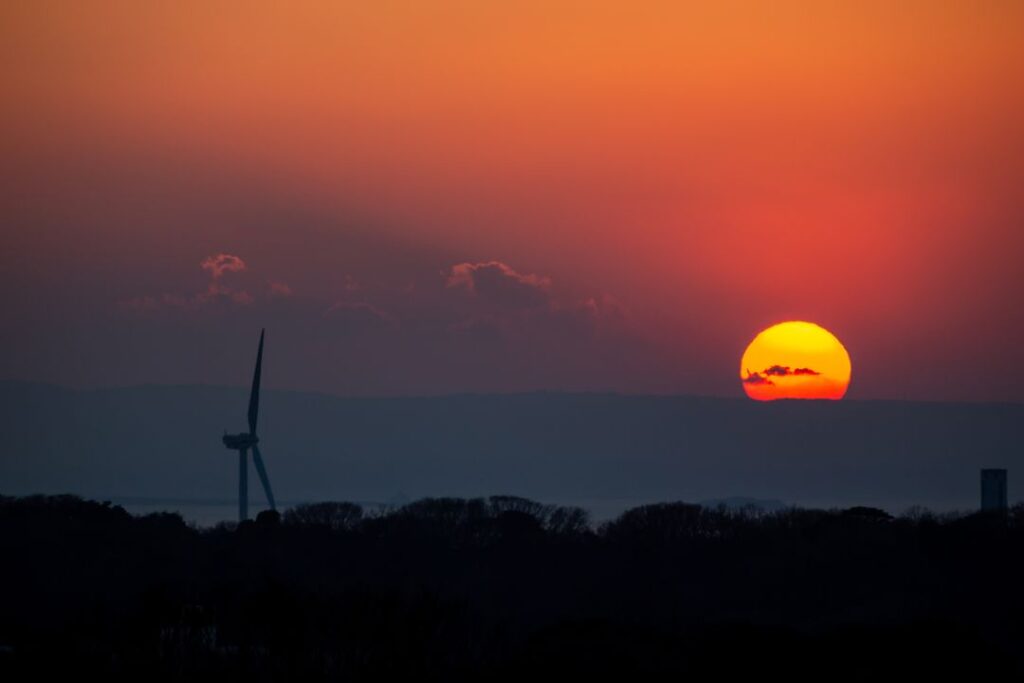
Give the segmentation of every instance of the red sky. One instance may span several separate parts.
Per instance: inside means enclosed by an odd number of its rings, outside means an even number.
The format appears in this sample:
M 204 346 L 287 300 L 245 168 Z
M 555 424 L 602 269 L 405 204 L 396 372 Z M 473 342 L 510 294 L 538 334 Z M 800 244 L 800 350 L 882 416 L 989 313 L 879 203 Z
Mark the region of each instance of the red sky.
M 0 11 L 0 175 L 1 376 L 83 386 L 164 382 L 245 383 L 236 355 L 250 356 L 260 325 L 268 326 L 268 385 L 355 394 L 586 389 L 744 395 L 734 370 L 745 346 L 761 328 L 784 319 L 811 319 L 837 334 L 853 357 L 850 397 L 1020 401 L 1024 278 L 1024 5 L 1013 2 L 714 3 L 714 9 L 683 9 L 683 3 L 380 2 L 368 3 L 7 3 Z M 222 253 L 245 264 L 216 276 L 200 264 Z

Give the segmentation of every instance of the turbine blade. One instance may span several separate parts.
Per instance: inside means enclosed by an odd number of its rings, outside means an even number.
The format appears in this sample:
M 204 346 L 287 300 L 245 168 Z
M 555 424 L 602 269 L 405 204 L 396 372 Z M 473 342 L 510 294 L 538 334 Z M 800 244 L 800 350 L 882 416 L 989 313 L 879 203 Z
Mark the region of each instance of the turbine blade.
M 269 505 L 272 510 L 276 510 L 276 507 L 271 487 L 258 446 L 253 446 L 253 456 L 254 464 L 263 486 Z
M 256 363 L 254 373 L 250 397 L 248 413 L 249 434 L 255 434 L 257 421 L 259 402 L 259 394 L 261 375 L 261 369 L 263 350 L 265 328 L 261 332 Z

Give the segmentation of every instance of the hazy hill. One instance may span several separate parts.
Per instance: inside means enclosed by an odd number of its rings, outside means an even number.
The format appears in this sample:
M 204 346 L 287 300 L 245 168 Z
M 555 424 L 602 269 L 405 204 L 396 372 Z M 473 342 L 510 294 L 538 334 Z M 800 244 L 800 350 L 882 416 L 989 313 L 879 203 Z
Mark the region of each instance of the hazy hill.
M 1017 480 L 1024 475 L 1024 405 L 887 402 L 785 402 L 758 404 L 742 399 L 574 394 L 469 395 L 423 398 L 344 398 L 320 394 L 265 391 L 259 424 L 263 451 L 278 498 L 285 501 L 328 499 L 388 500 L 397 496 L 517 494 L 549 502 L 581 504 L 601 514 L 646 501 L 719 499 L 742 495 L 816 506 L 876 505 L 899 511 L 914 503 L 940 508 L 972 508 L 977 504 L 979 467 L 1000 466 L 1010 468 L 1010 499 L 1019 499 Z M 36 384 L 0 382 L 0 493 L 69 492 L 95 497 L 118 496 L 233 499 L 236 488 L 236 459 L 219 443 L 223 430 L 242 431 L 248 390 L 203 386 L 156 386 L 80 391 Z M 252 499 L 261 504 L 263 495 L 253 488 Z

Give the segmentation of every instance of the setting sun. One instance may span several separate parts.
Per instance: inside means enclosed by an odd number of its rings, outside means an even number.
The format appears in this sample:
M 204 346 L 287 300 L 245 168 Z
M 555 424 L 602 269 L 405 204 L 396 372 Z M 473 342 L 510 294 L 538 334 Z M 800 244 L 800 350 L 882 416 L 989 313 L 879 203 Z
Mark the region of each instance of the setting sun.
M 840 400 L 846 393 L 851 375 L 851 364 L 848 352 L 835 336 L 815 323 L 791 321 L 774 325 L 759 333 L 748 346 L 741 360 L 740 377 L 747 395 L 752 399 L 764 401 L 787 398 Z

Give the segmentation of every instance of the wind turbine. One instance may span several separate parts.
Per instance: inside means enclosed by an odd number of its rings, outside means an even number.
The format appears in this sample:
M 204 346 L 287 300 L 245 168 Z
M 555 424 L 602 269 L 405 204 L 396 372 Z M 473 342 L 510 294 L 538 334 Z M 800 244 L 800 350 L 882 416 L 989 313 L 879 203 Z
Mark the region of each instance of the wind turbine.
M 226 448 L 239 451 L 239 522 L 248 520 L 248 495 L 247 456 L 250 449 L 252 450 L 254 464 L 263 486 L 271 510 L 276 510 L 274 498 L 258 445 L 259 439 L 256 433 L 262 360 L 265 328 L 261 332 L 248 409 L 248 423 L 249 429 L 248 433 L 230 434 L 225 433 L 222 440 Z

